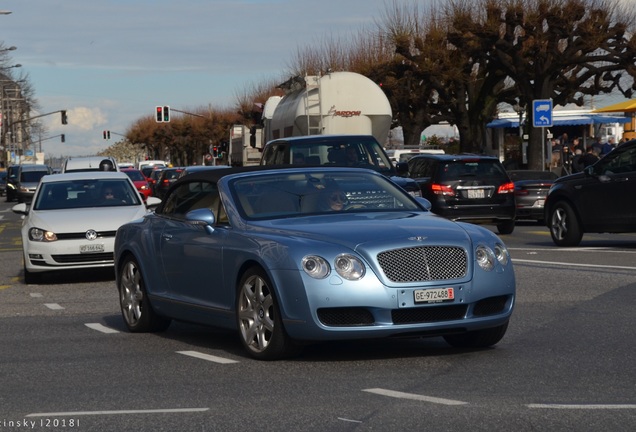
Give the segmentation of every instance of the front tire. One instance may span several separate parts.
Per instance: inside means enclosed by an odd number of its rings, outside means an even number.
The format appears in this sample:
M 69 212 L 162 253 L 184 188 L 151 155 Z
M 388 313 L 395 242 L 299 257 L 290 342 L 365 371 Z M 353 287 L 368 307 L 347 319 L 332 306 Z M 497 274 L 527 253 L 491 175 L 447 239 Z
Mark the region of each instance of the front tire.
M 506 332 L 508 327 L 508 321 L 504 324 L 497 327 L 485 329 L 458 334 L 444 336 L 445 341 L 450 345 L 456 348 L 485 348 L 490 347 L 498 343 L 502 339 Z
M 155 313 L 151 304 L 145 286 L 144 279 L 137 262 L 132 256 L 128 256 L 120 270 L 118 281 L 118 287 L 122 316 L 129 331 L 134 332 L 154 332 L 166 330 L 172 321 Z
M 557 202 L 551 209 L 549 219 L 549 228 L 552 239 L 557 246 L 577 246 L 581 241 L 583 234 L 579 222 L 571 205 L 566 202 Z
M 241 341 L 250 356 L 262 360 L 275 360 L 289 357 L 296 354 L 300 351 L 299 347 L 287 334 L 283 326 L 280 310 L 269 279 L 262 269 L 254 267 L 248 270 L 243 276 L 237 287 L 236 315 Z
M 24 266 L 24 280 L 27 285 L 39 284 L 42 280 L 42 275 L 41 273 L 37 273 L 31 272 L 27 270 L 26 266 Z
M 512 219 L 497 224 L 497 227 L 499 234 L 505 235 L 510 234 L 514 231 L 515 225 L 515 221 L 516 220 Z

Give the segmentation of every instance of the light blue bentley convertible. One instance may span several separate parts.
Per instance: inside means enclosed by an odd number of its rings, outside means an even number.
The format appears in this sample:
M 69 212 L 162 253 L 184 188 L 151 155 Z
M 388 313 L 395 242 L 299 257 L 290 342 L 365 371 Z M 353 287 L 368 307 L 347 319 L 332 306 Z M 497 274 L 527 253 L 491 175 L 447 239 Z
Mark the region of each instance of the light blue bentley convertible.
M 507 248 L 493 232 L 476 225 L 449 221 L 427 211 L 428 201 L 412 197 L 386 177 L 365 168 L 253 167 L 198 172 L 181 178 L 171 188 L 156 212 L 122 226 L 117 232 L 115 244 L 116 279 L 123 318 L 130 332 L 165 331 L 172 319 L 235 329 L 250 356 L 260 359 L 278 359 L 297 354 L 304 344 L 320 341 L 413 336 L 441 336 L 453 347 L 488 347 L 500 342 L 507 329 L 515 301 L 515 276 Z

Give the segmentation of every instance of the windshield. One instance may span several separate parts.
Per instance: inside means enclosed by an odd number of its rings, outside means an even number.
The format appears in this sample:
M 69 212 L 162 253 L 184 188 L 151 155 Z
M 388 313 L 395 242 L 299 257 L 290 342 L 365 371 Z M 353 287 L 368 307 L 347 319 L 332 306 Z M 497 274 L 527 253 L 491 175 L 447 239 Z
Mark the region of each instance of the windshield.
M 358 173 L 334 171 L 313 170 L 302 173 L 260 174 L 234 180 L 231 184 L 232 193 L 243 217 L 250 219 L 264 219 L 297 217 L 312 214 L 322 214 L 338 212 L 399 211 L 423 211 L 401 188 L 385 178 L 362 170 Z
M 319 139 L 295 140 L 290 146 L 288 163 L 295 165 L 318 165 L 348 167 L 361 167 L 375 170 L 386 175 L 392 175 L 394 168 L 381 146 L 373 137 L 361 136 L 344 136 L 326 137 Z M 265 165 L 286 163 L 284 155 L 278 153 L 285 151 L 286 146 L 280 146 L 273 154 L 265 157 Z
M 140 205 L 140 201 L 136 190 L 132 188 L 130 182 L 124 179 L 118 179 L 98 180 L 93 179 L 89 180 L 80 180 L 43 183 L 34 202 L 33 210 L 47 210 L 95 207 L 106 207 Z
M 43 176 L 48 174 L 47 171 L 23 171 L 20 177 L 20 181 L 24 183 L 36 183 L 40 181 L 40 180 Z
M 124 170 L 125 173 L 134 181 L 146 181 L 146 179 L 142 173 L 140 171 L 136 170 Z

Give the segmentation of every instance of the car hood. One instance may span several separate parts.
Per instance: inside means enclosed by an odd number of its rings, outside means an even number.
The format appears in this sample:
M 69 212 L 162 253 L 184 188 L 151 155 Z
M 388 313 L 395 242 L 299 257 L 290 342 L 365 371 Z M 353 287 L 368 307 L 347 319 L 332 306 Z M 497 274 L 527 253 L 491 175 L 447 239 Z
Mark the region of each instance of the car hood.
M 302 237 L 319 241 L 323 241 L 344 246 L 354 250 L 360 247 L 371 247 L 375 244 L 382 244 L 384 248 L 404 247 L 406 242 L 412 242 L 414 246 L 425 244 L 438 244 L 466 246 L 470 241 L 470 237 L 466 230 L 461 225 L 430 213 L 402 212 L 370 212 L 368 213 L 347 213 L 330 215 L 312 216 L 294 219 L 283 219 L 259 224 L 260 228 L 273 234 L 280 234 L 283 229 L 286 236 Z
M 29 225 L 58 233 L 73 232 L 82 232 L 91 229 L 98 231 L 106 231 L 115 230 L 125 223 L 141 217 L 147 213 L 147 211 L 144 206 L 125 206 L 125 207 L 99 208 L 81 208 L 69 210 L 57 210 L 31 211 L 29 215 L 30 222 Z

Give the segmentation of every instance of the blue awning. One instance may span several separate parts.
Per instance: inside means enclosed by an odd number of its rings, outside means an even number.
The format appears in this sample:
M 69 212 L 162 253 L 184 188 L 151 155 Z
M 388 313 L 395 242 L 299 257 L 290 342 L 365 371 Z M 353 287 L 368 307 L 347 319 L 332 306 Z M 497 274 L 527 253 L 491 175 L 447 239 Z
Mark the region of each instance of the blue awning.
M 592 124 L 625 123 L 631 122 L 631 117 L 617 116 L 611 116 L 595 114 L 580 114 L 582 115 L 560 116 L 553 116 L 553 126 L 587 125 Z M 511 119 L 496 119 L 486 125 L 489 128 L 519 128 L 519 119 L 509 118 Z

